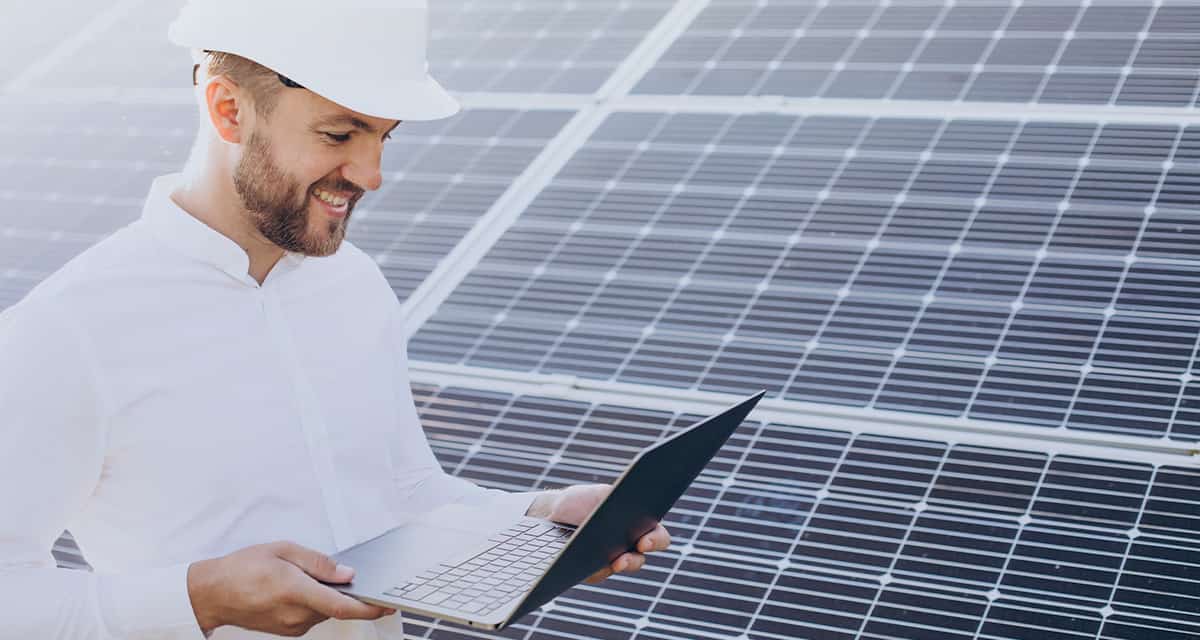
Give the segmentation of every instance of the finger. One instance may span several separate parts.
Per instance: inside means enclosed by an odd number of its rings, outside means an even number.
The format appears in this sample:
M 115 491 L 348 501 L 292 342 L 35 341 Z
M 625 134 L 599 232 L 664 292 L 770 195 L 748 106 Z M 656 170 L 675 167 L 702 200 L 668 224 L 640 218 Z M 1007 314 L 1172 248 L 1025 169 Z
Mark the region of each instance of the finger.
M 612 568 L 615 573 L 637 571 L 643 567 L 645 563 L 645 556 L 638 553 L 624 553 L 613 563 Z
M 354 574 L 353 568 L 340 565 L 324 554 L 291 542 L 276 543 L 275 551 L 277 556 L 297 566 L 306 573 L 314 578 L 327 582 L 344 583 L 350 582 Z
M 390 609 L 365 603 L 345 595 L 331 588 L 311 581 L 301 587 L 300 601 L 306 606 L 323 615 L 340 620 L 355 619 L 373 620 L 389 614 Z
M 670 546 L 671 538 L 669 532 L 660 523 L 654 530 L 640 538 L 637 545 L 637 550 L 643 553 L 666 550 Z
M 603 581 L 613 574 L 612 568 L 607 567 L 595 573 L 585 581 L 589 584 L 597 584 Z
M 612 487 L 604 484 L 588 484 L 586 485 L 573 485 L 564 489 L 559 496 L 550 516 L 551 520 L 562 523 L 576 525 L 582 523 L 607 496 L 610 492 Z

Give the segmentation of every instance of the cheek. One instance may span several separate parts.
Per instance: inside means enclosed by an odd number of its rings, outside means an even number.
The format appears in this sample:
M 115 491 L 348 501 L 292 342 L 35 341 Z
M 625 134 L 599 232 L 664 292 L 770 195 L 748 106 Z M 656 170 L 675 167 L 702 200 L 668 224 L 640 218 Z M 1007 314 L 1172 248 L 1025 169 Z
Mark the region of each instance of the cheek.
M 308 189 L 328 176 L 334 171 L 337 165 L 335 161 L 329 157 L 329 150 L 316 146 L 297 148 L 288 156 L 289 160 L 288 168 L 294 180 L 299 184 L 301 188 Z

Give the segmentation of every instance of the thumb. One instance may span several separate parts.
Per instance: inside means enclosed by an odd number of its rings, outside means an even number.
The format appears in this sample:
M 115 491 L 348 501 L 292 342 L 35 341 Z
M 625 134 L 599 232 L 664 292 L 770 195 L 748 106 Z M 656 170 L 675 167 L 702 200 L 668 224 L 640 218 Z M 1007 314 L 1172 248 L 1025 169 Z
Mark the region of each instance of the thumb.
M 309 575 L 318 580 L 334 583 L 346 583 L 352 579 L 354 572 L 352 568 L 338 564 L 324 554 L 291 542 L 279 543 L 275 553 L 278 557 L 295 565 Z

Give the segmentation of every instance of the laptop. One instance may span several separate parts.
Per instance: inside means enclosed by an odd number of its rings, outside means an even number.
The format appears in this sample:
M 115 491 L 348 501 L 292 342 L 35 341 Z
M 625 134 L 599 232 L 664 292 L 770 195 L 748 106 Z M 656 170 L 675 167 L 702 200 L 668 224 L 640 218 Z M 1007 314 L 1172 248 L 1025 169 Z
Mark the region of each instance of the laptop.
M 485 526 L 436 515 L 410 522 L 332 556 L 340 563 L 355 567 L 354 581 L 347 584 L 329 584 L 338 591 L 369 603 L 483 629 L 500 630 L 616 560 L 622 553 L 634 550 L 637 541 L 654 528 L 765 394 L 764 390 L 640 452 L 613 485 L 612 491 L 584 522 L 575 528 L 531 517 Z

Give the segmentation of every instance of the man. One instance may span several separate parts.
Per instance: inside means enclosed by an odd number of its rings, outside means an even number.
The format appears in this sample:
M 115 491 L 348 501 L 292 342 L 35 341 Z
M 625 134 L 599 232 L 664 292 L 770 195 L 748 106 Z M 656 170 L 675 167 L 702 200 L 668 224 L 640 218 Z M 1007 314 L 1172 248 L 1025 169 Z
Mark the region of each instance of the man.
M 608 487 L 589 485 L 553 492 L 515 494 L 486 490 L 442 473 L 420 429 L 409 386 L 400 303 L 372 260 L 343 239 L 357 200 L 382 184 L 380 161 L 384 141 L 401 120 L 450 116 L 458 107 L 425 71 L 425 6 L 412 0 L 317 2 L 192 0 L 171 28 L 172 41 L 193 49 L 202 128 L 184 172 L 154 181 L 140 219 L 78 256 L 0 318 L 0 638 L 247 638 L 270 634 L 336 639 L 400 638 L 395 611 L 361 603 L 320 583 L 350 581 L 354 569 L 334 565 L 327 555 L 375 536 L 420 513 L 454 502 L 488 523 L 530 515 L 578 524 L 600 502 Z M 70 528 L 95 573 L 56 570 L 48 549 L 62 529 Z M 645 552 L 667 548 L 669 537 L 661 525 L 593 579 L 642 566 Z

